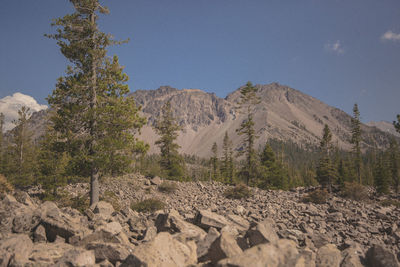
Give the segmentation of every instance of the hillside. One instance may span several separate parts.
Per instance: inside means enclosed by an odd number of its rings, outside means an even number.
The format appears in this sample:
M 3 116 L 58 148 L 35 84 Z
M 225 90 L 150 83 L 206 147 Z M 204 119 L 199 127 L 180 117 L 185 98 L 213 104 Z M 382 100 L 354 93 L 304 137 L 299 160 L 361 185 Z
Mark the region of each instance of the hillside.
M 182 153 L 193 154 L 203 157 L 209 156 L 212 144 L 216 142 L 221 149 L 223 137 L 226 130 L 232 140 L 235 149 L 240 150 L 240 139 L 236 131 L 245 116 L 237 110 L 237 103 L 240 97 L 240 88 L 228 95 L 225 99 L 217 97 L 215 94 L 196 89 L 186 89 L 180 90 L 167 86 L 163 86 L 156 90 L 139 90 L 131 94 L 143 108 L 143 113 L 148 119 L 148 124 L 143 128 L 141 137 L 152 145 L 152 152 L 157 152 L 157 148 L 153 144 L 158 137 L 151 127 L 159 116 L 163 105 L 167 100 L 171 101 L 174 115 L 183 129 L 178 138 Z M 261 99 L 261 103 L 256 106 L 255 111 L 256 132 L 259 137 L 256 142 L 256 147 L 263 146 L 270 137 L 281 140 L 290 140 L 304 147 L 308 145 L 318 145 L 324 124 L 328 124 L 333 134 L 333 141 L 345 150 L 350 149 L 349 141 L 351 134 L 351 116 L 343 112 L 297 90 L 275 83 L 264 85 L 256 85 L 259 90 L 258 95 Z M 392 135 L 377 128 L 362 124 L 363 136 L 362 148 L 375 147 L 382 148 L 387 146 Z

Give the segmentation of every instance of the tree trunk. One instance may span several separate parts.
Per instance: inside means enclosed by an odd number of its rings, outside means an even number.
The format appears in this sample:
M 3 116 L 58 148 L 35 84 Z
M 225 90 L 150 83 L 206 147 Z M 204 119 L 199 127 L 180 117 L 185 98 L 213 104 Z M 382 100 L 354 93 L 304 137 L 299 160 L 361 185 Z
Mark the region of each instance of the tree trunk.
M 91 78 L 91 98 L 90 107 L 93 113 L 91 120 L 89 128 L 91 141 L 90 146 L 90 151 L 89 153 L 91 157 L 91 172 L 90 195 L 90 205 L 96 204 L 99 200 L 99 171 L 94 161 L 94 157 L 96 153 L 95 149 L 96 143 L 97 118 L 96 114 L 97 104 L 97 94 L 96 90 L 97 84 L 96 61 L 96 57 L 92 51 L 91 73 L 92 77 Z M 93 27 L 95 27 L 95 16 L 94 11 L 90 15 L 90 19 Z M 95 45 L 95 30 L 92 36 L 92 41 Z
M 90 190 L 90 206 L 98 202 L 99 202 L 99 173 L 97 169 L 98 168 L 92 168 L 91 178 L 90 185 L 91 189 Z

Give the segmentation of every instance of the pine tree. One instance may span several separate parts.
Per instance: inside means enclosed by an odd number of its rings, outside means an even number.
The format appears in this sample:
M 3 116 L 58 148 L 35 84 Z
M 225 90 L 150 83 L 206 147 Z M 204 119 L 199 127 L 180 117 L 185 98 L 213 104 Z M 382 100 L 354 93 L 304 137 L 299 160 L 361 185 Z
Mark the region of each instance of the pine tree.
M 393 121 L 393 125 L 395 126 L 396 131 L 400 133 L 400 114 L 398 114 L 397 117 L 397 122 L 395 121 Z
M 260 155 L 260 161 L 261 165 L 259 171 L 260 172 L 259 177 L 261 177 L 261 181 L 258 181 L 259 187 L 264 189 L 268 188 L 281 189 L 287 190 L 289 186 L 289 179 L 288 172 L 284 166 L 281 162 L 277 160 L 275 154 L 270 145 L 266 143 L 263 150 Z
M 388 166 L 387 165 L 387 161 L 384 155 L 379 155 L 379 156 L 375 165 L 374 170 L 374 181 L 377 192 L 381 194 L 385 194 L 389 193 L 389 187 L 390 183 L 389 179 L 390 175 Z
M 400 170 L 399 172 L 400 166 L 400 162 L 399 147 L 395 139 L 393 137 L 390 142 L 390 146 L 388 151 L 389 157 L 389 170 L 392 184 L 394 189 L 397 194 L 399 190 L 400 180 Z
M 183 158 L 179 155 L 178 150 L 181 147 L 175 142 L 178 136 L 178 132 L 181 128 L 175 120 L 172 113 L 171 104 L 169 100 L 162 106 L 162 114 L 155 126 L 155 130 L 160 137 L 155 143 L 155 144 L 159 146 L 161 153 L 161 157 L 160 164 L 162 168 L 166 171 L 168 176 L 173 179 L 183 179 L 184 173 Z
M 212 167 L 212 171 L 214 180 L 219 180 L 219 166 L 218 151 L 218 147 L 216 142 L 214 142 L 211 150 L 212 152 L 211 163 Z
M 246 86 L 241 89 L 240 92 L 241 93 L 239 105 L 241 110 L 246 113 L 247 117 L 245 120 L 243 120 L 240 126 L 236 131 L 240 135 L 245 135 L 243 142 L 244 149 L 239 155 L 245 154 L 246 158 L 245 164 L 241 172 L 244 177 L 245 177 L 247 185 L 254 180 L 256 175 L 257 169 L 257 154 L 254 148 L 255 139 L 257 138 L 254 127 L 255 125 L 253 118 L 254 108 L 260 101 L 259 97 L 256 94 L 258 90 L 251 82 L 247 82 Z
M 320 145 L 320 149 L 322 154 L 316 171 L 317 179 L 321 185 L 325 188 L 326 187 L 330 193 L 333 182 L 337 180 L 337 174 L 336 169 L 333 164 L 330 157 L 330 150 L 332 147 L 332 135 L 328 126 L 326 123 L 323 130 L 322 139 Z
M 355 169 L 357 176 L 358 181 L 361 185 L 362 183 L 362 179 L 361 175 L 362 171 L 361 146 L 360 147 L 361 141 L 361 134 L 362 134 L 361 130 L 360 113 L 357 104 L 354 104 L 353 111 L 353 117 L 351 121 L 352 128 L 351 131 L 352 135 L 351 140 L 351 144 L 353 144 L 353 157 Z
M 223 141 L 223 152 L 222 167 L 221 169 L 223 177 L 225 182 L 232 184 L 233 183 L 234 173 L 234 164 L 233 157 L 232 142 L 229 137 L 228 132 L 225 132 L 224 138 Z
M 15 127 L 12 131 L 11 138 L 10 161 L 8 165 L 9 165 L 8 174 L 7 176 L 11 178 L 15 186 L 20 187 L 30 185 L 34 182 L 35 167 L 34 158 L 35 148 L 32 139 L 33 133 L 29 130 L 28 125 L 28 120 L 31 114 L 30 109 L 24 106 L 18 111 L 18 119 L 13 121 Z
M 59 78 L 56 88 L 48 99 L 50 106 L 55 112 L 51 119 L 54 124 L 54 130 L 60 134 L 60 140 L 64 140 L 66 152 L 70 155 L 71 159 L 68 164 L 82 176 L 90 176 L 90 205 L 99 201 L 99 178 L 105 174 L 110 173 L 110 165 L 115 166 L 123 162 L 118 168 L 128 166 L 132 157 L 131 152 L 134 148 L 137 141 L 131 131 L 139 130 L 146 121 L 138 115 L 139 109 L 132 98 L 125 96 L 130 92 L 127 84 L 128 77 L 123 71 L 116 56 L 112 58 L 107 57 L 107 46 L 121 43 L 111 39 L 110 35 L 104 33 L 99 30 L 97 22 L 100 14 L 106 14 L 110 11 L 106 8 L 101 6 L 98 0 L 70 0 L 75 9 L 74 13 L 54 20 L 52 26 L 57 26 L 57 33 L 45 36 L 56 40 L 62 53 L 73 65 L 67 67 L 66 76 Z

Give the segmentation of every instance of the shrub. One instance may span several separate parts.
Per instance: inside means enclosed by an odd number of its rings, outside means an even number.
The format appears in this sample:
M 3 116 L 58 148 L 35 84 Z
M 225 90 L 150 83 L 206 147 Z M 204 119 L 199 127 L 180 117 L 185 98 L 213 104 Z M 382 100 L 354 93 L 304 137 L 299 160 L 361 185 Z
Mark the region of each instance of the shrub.
M 399 201 L 392 199 L 386 199 L 384 200 L 383 200 L 379 203 L 383 206 L 386 207 L 392 205 L 398 208 L 400 208 L 400 201 Z
M 251 196 L 251 191 L 246 185 L 242 184 L 239 184 L 235 186 L 235 187 L 227 189 L 224 193 L 224 196 L 228 198 L 234 199 L 238 199 L 247 198 Z
M 327 200 L 329 196 L 329 194 L 326 189 L 317 189 L 315 190 L 310 192 L 303 198 L 303 202 L 311 202 L 317 204 L 321 204 L 326 203 Z
M 368 198 L 368 194 L 365 187 L 355 182 L 344 182 L 344 185 L 341 190 L 341 196 L 347 198 L 359 201 L 362 200 L 364 200 Z
M 0 193 L 7 193 L 13 191 L 14 189 L 13 187 L 1 173 L 0 176 Z
M 177 189 L 177 187 L 175 183 L 167 182 L 165 181 L 158 186 L 158 190 L 161 192 L 168 193 L 172 193 L 176 191 Z
M 165 207 L 165 203 L 164 203 L 158 199 L 152 198 L 138 202 L 134 203 L 131 204 L 131 209 L 140 212 L 152 212 L 163 209 Z

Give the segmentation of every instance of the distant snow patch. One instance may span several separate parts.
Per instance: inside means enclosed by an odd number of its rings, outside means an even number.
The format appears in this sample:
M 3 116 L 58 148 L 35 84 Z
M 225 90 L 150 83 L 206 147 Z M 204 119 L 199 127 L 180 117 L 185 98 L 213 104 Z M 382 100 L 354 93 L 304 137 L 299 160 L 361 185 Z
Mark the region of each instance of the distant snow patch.
M 16 92 L 11 97 L 10 95 L 0 99 L 0 113 L 3 113 L 5 117 L 5 121 L 4 130 L 7 131 L 14 127 L 12 121 L 18 119 L 18 111 L 22 106 L 26 106 L 30 108 L 31 113 L 46 109 L 48 108 L 47 105 L 42 105 L 38 103 L 33 97 Z

